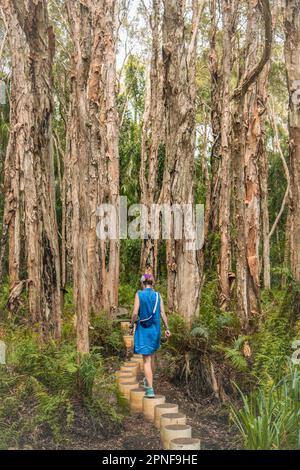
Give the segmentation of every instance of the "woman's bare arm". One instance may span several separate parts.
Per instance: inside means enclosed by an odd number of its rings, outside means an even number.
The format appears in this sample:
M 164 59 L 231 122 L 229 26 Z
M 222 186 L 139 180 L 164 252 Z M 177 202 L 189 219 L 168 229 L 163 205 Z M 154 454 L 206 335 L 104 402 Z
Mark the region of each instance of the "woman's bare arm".
M 133 332 L 134 324 L 137 321 L 139 309 L 140 304 L 139 301 L 139 297 L 137 293 L 136 293 L 134 301 L 134 303 L 132 315 L 130 329 L 131 333 Z

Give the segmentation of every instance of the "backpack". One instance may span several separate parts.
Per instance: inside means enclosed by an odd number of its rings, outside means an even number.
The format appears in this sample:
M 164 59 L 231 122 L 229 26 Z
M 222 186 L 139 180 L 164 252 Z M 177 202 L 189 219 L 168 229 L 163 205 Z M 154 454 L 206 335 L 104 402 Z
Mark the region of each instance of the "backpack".
M 156 293 L 156 299 L 154 307 L 152 313 L 149 317 L 141 319 L 140 317 L 139 319 L 140 325 L 145 328 L 146 328 L 150 327 L 153 323 L 153 320 L 155 312 L 157 307 L 158 301 L 158 297 L 159 295 L 157 291 Z

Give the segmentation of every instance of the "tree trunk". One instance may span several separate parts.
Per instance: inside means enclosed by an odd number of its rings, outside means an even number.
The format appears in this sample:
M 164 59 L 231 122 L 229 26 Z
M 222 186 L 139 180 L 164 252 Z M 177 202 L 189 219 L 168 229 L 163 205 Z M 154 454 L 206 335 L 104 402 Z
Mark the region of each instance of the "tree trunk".
M 213 141 L 210 160 L 211 160 L 211 180 L 210 199 L 211 200 L 205 203 L 210 205 L 210 214 L 209 229 L 211 233 L 216 232 L 218 225 L 218 208 L 220 193 L 220 156 L 221 134 L 221 105 L 222 83 L 220 71 L 220 67 L 218 61 L 218 54 L 216 45 L 217 31 L 217 4 L 216 0 L 211 0 L 210 3 L 211 27 L 210 34 L 210 65 L 211 87 L 211 117 L 212 137 Z
M 258 171 L 260 194 L 261 223 L 262 227 L 262 242 L 263 248 L 262 252 L 263 270 L 263 284 L 265 289 L 271 289 L 270 258 L 269 214 L 268 203 L 268 156 L 265 143 L 265 118 L 264 116 L 267 105 L 267 95 L 269 71 L 269 62 L 264 68 L 258 81 L 257 90 L 257 100 L 260 105 L 259 114 L 261 117 L 261 130 L 259 135 L 258 150 Z
M 152 34 L 152 46 L 149 79 L 147 83 L 142 133 L 140 178 L 141 194 L 141 203 L 146 206 L 150 215 L 151 205 L 158 202 L 159 190 L 157 186 L 158 182 L 158 155 L 159 147 L 162 137 L 163 115 L 162 76 L 162 63 L 160 37 L 160 12 L 161 0 L 153 0 L 152 11 L 150 23 Z M 147 267 L 156 277 L 157 271 L 157 257 L 158 241 L 151 236 L 152 229 L 150 216 L 148 218 L 145 237 L 142 242 L 141 255 L 141 269 L 143 273 Z
M 268 196 L 268 156 L 263 140 L 262 140 L 260 144 L 259 157 L 259 180 L 260 184 L 261 204 L 262 237 L 263 243 L 263 280 L 264 288 L 268 290 L 271 288 L 270 261 L 270 243 L 269 232 L 270 228 L 269 223 Z
M 300 64 L 299 60 L 300 52 L 300 0 L 286 0 L 284 12 L 285 42 L 285 59 L 287 74 L 287 80 L 289 96 L 289 132 L 290 174 L 290 184 L 291 194 L 289 220 L 290 228 L 290 257 L 291 271 L 293 276 L 296 281 L 300 282 L 300 119 L 299 96 L 300 72 Z
M 221 175 L 219 207 L 220 250 L 220 266 L 219 270 L 220 288 L 220 305 L 222 309 L 227 310 L 230 298 L 230 284 L 229 275 L 231 264 L 230 222 L 230 214 L 231 160 L 230 132 L 231 126 L 230 101 L 230 83 L 231 73 L 232 51 L 231 41 L 233 25 L 232 20 L 233 13 L 232 8 L 232 4 L 230 0 L 225 0 L 222 2 L 223 24 L 223 42 L 222 71 L 221 111 L 221 148 L 220 146 L 221 160 L 220 169 Z
M 72 239 L 67 245 L 73 267 L 73 284 L 74 298 L 77 309 L 77 350 L 82 353 L 89 351 L 88 328 L 89 315 L 91 311 L 98 311 L 102 308 L 108 310 L 115 307 L 118 301 L 119 255 L 119 243 L 118 236 L 113 240 L 98 240 L 96 232 L 97 222 L 97 209 L 100 204 L 111 203 L 118 212 L 119 183 L 118 134 L 115 86 L 116 82 L 115 67 L 114 2 L 109 0 L 85 1 L 66 1 L 74 51 L 73 58 L 72 85 L 67 142 L 65 183 L 66 225 L 71 223 Z
M 186 45 L 187 41 L 184 19 L 185 11 L 185 2 L 180 2 L 173 0 L 164 0 L 163 34 L 164 91 L 164 97 L 166 116 L 166 160 L 164 176 L 162 201 L 171 204 L 194 204 L 195 138 L 195 62 L 196 40 L 198 25 L 196 20 L 199 16 L 199 2 L 193 1 L 193 14 L 192 31 L 189 50 Z M 179 312 L 190 325 L 199 307 L 200 277 L 196 250 L 190 249 L 189 242 L 184 233 L 181 240 L 174 239 L 174 231 L 171 238 L 167 244 L 168 290 L 169 307 Z
M 115 26 L 116 4 L 115 0 L 102 0 L 101 5 L 100 28 L 98 40 L 100 42 L 103 36 L 102 54 L 100 63 L 93 70 L 95 78 L 100 73 L 99 103 L 100 105 L 100 134 L 102 145 L 102 164 L 99 169 L 105 177 L 104 185 L 105 191 L 101 201 L 112 205 L 118 214 L 119 208 L 119 160 L 118 137 L 118 117 L 116 99 L 116 47 Z M 118 304 L 119 276 L 119 258 L 120 254 L 119 227 L 117 222 L 116 231 L 116 238 L 109 240 L 101 244 L 102 277 L 101 281 L 102 285 L 102 308 L 109 310 L 116 308 Z M 93 79 L 91 78 L 91 88 Z
M 258 81 L 270 56 L 272 33 L 272 25 L 269 4 L 265 0 L 259 5 L 263 13 L 265 25 L 265 40 L 264 49 L 261 60 L 256 64 L 256 58 L 259 47 L 259 15 L 258 4 L 250 0 L 248 6 L 248 18 L 245 67 L 242 79 L 234 95 L 235 101 L 235 108 L 233 128 L 234 142 L 234 172 L 236 247 L 235 245 L 236 270 L 237 307 L 242 326 L 245 331 L 249 328 L 251 317 L 260 311 L 259 289 L 260 285 L 259 274 L 259 243 L 260 211 L 260 198 L 258 174 L 258 166 L 259 144 L 262 132 L 261 111 L 258 90 Z
M 91 118 L 90 108 L 92 104 L 88 97 L 87 87 L 91 64 L 92 33 L 91 14 L 87 5 L 78 1 L 67 1 L 66 3 L 73 46 L 73 59 L 71 81 L 71 92 L 67 138 L 65 173 L 66 195 L 66 212 L 71 209 L 71 228 L 72 238 L 71 242 L 72 250 L 73 284 L 73 294 L 77 312 L 77 351 L 86 354 L 89 350 L 89 338 L 88 329 L 89 315 L 91 307 L 90 303 L 91 295 L 90 276 L 96 272 L 90 273 L 88 263 L 89 249 L 88 245 L 91 221 L 91 205 L 94 201 L 90 199 L 90 167 L 95 158 L 100 158 L 92 153 L 91 142 L 91 134 L 98 126 Z
M 10 263 L 18 271 L 20 245 L 19 202 L 23 197 L 24 203 L 24 216 L 29 296 L 29 305 L 32 321 L 38 325 L 42 336 L 54 333 L 56 337 L 60 337 L 61 321 L 61 285 L 59 252 L 55 206 L 53 159 L 51 144 L 52 82 L 52 63 L 54 51 L 54 33 L 49 24 L 46 2 L 42 0 L 30 0 L 26 1 L 2 1 L 4 13 L 9 27 L 9 36 L 12 58 L 11 129 L 7 158 L 7 166 L 12 161 L 9 190 L 13 206 L 12 215 L 10 222 Z M 13 278 L 18 278 L 15 272 Z

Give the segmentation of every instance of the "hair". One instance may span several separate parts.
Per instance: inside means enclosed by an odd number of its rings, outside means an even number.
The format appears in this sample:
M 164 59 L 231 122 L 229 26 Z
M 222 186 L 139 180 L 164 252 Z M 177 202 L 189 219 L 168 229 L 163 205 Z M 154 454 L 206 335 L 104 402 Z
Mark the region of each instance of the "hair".
M 152 286 L 153 284 L 153 279 L 146 279 L 141 283 L 145 286 L 147 285 Z
M 154 279 L 152 275 L 148 273 L 144 274 L 141 278 L 141 281 L 144 286 L 148 286 L 146 285 L 152 286 L 154 282 Z

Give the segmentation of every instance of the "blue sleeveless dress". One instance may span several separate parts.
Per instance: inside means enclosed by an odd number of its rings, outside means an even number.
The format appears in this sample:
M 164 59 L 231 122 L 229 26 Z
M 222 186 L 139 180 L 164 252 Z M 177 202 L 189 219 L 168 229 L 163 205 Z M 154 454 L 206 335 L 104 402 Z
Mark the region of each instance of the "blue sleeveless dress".
M 146 328 L 142 326 L 138 321 L 137 326 L 135 331 L 134 340 L 134 351 L 136 354 L 149 355 L 154 353 L 160 346 L 160 339 L 161 335 L 160 326 L 160 296 L 158 292 L 158 300 L 156 310 L 154 315 L 153 322 L 151 326 Z M 147 317 L 152 314 L 156 299 L 156 292 L 151 288 L 146 288 L 141 291 L 137 291 L 139 298 L 140 306 L 139 311 L 142 311 L 142 316 Z

